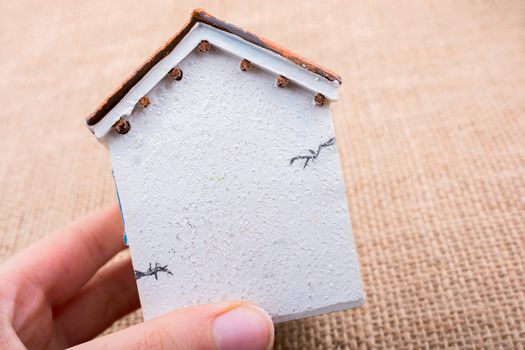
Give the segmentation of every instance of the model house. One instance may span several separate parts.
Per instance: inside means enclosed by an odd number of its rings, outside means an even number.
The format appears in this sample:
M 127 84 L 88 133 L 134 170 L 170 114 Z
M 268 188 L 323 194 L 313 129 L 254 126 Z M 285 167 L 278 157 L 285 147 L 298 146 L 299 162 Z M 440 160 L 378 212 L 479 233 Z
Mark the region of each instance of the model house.
M 86 121 L 88 127 L 109 150 L 145 319 L 180 307 L 217 301 L 244 299 L 257 303 L 271 313 L 276 322 L 359 306 L 364 301 L 330 106 L 336 100 L 341 78 L 336 74 L 266 40 L 215 18 L 202 10 L 195 10 L 187 24 L 128 78 Z

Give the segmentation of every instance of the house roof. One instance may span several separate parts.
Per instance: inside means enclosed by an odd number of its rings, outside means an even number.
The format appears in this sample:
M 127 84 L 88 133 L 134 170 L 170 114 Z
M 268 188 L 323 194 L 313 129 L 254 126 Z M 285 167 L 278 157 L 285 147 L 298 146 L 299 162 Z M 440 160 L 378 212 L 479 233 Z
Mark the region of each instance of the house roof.
M 93 126 L 102 120 L 126 95 L 154 66 L 171 53 L 188 33 L 189 33 L 196 23 L 203 23 L 225 32 L 232 34 L 262 48 L 273 52 L 295 64 L 332 82 L 336 82 L 341 83 L 341 77 L 335 73 L 312 62 L 264 38 L 258 36 L 233 25 L 220 20 L 214 17 L 202 9 L 195 9 L 192 14 L 190 19 L 183 28 L 154 53 L 113 92 L 91 115 L 86 118 L 86 122 L 88 126 Z

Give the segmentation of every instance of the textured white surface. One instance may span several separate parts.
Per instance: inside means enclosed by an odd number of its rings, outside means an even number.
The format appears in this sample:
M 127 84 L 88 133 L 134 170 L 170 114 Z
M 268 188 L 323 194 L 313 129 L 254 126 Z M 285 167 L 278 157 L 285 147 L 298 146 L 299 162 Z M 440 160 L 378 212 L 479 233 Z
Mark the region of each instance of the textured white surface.
M 361 305 L 363 297 L 336 145 L 323 148 L 316 160 L 303 169 L 303 160 L 290 165 L 291 157 L 307 154 L 334 136 L 329 106 L 315 107 L 312 93 L 292 83 L 284 89 L 275 86 L 275 74 L 254 67 L 245 73 L 238 68 L 240 58 L 213 47 L 207 54 L 195 50 L 178 65 L 185 73 L 181 82 L 165 78 L 148 94 L 152 104 L 146 108 L 136 107 L 129 118 L 131 129 L 125 136 L 111 132 L 104 138 L 111 152 L 115 176 L 120 195 L 135 270 L 146 271 L 150 263 L 167 265 L 173 276 L 160 271 L 157 281 L 152 275 L 137 280 L 144 315 L 146 319 L 177 308 L 195 304 L 235 299 L 252 300 L 270 312 L 277 322 Z
M 277 54 L 250 43 L 236 36 L 217 29 L 202 23 L 197 23 L 172 52 L 153 67 L 125 96 L 103 119 L 95 125 L 89 127 L 99 139 L 104 137 L 117 120 L 132 113 L 134 107 L 138 100 L 152 89 L 166 75 L 169 70 L 180 63 L 203 40 L 207 40 L 214 46 L 219 47 L 228 52 L 249 60 L 255 64 L 279 75 L 284 75 L 298 84 L 316 93 L 321 93 L 328 99 L 333 101 L 337 99 L 337 89 L 340 84 L 336 81 L 330 81 L 291 62 L 285 58 Z

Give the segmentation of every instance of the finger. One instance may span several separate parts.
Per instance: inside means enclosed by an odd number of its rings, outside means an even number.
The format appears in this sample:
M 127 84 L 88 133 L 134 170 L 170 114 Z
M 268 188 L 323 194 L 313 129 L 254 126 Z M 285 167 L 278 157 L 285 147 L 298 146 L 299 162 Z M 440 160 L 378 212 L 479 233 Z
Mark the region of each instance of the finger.
M 7 262 L 8 269 L 17 272 L 17 277 L 27 280 L 44 292 L 48 300 L 53 304 L 59 304 L 68 299 L 90 279 L 100 267 L 118 252 L 124 248 L 122 237 L 122 227 L 119 209 L 116 204 L 108 208 L 103 209 L 74 222 L 68 226 L 46 237 L 18 254 L 14 258 Z
M 181 309 L 115 333 L 80 345 L 74 348 L 78 350 L 105 349 L 146 349 L 150 350 L 165 349 L 212 349 L 227 350 L 234 349 L 238 350 L 249 349 L 269 349 L 273 346 L 274 332 L 272 321 L 266 312 L 257 306 L 244 302 L 205 305 Z
M 105 267 L 76 295 L 64 304 L 54 310 L 55 338 L 60 340 L 64 347 L 84 342 L 98 335 L 114 322 L 129 313 L 137 309 L 140 305 L 134 274 L 130 258 Z

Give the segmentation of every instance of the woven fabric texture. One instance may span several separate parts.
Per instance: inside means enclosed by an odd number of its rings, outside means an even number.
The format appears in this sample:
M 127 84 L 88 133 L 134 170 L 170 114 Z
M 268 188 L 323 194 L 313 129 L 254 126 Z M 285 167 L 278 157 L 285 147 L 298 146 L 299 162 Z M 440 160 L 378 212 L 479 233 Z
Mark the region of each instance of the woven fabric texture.
M 332 106 L 367 301 L 362 308 L 277 325 L 276 349 L 455 348 L 524 349 L 525 334 L 525 1 L 496 1 L 410 0 L 388 1 L 264 1 L 145 2 L 115 1 L 17 1 L 0 2 L 0 260 L 4 260 L 50 231 L 87 212 L 115 201 L 109 154 L 84 127 L 83 120 L 140 63 L 184 24 L 194 7 L 204 7 L 214 15 L 270 39 L 342 75 L 341 100 Z M 107 332 L 112 332 L 141 320 L 139 311 L 114 324 Z

